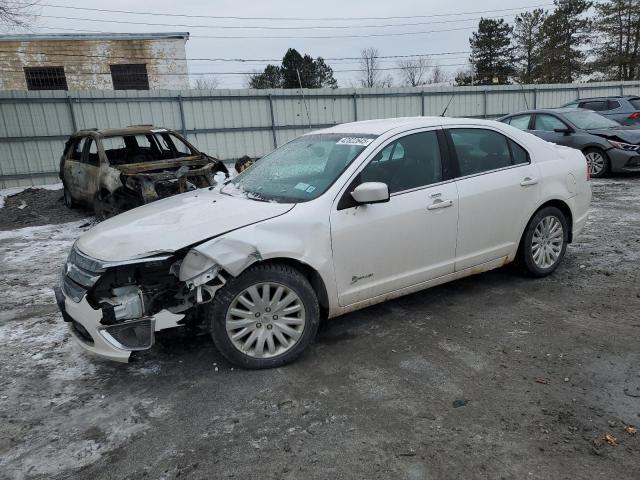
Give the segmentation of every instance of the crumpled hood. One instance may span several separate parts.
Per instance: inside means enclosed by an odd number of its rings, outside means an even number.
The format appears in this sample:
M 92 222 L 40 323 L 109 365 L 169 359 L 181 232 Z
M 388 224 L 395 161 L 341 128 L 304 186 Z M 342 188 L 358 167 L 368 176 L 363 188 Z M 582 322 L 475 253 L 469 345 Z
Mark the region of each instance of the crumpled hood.
M 604 129 L 592 129 L 588 130 L 589 133 L 617 141 L 633 144 L 640 144 L 640 129 L 633 127 L 625 127 L 621 126 L 620 128 Z
M 207 189 L 200 189 L 154 202 L 120 214 L 99 224 L 81 236 L 76 244 L 80 251 L 89 256 L 104 261 L 123 261 L 141 258 L 164 252 L 172 252 L 193 244 L 242 227 L 286 213 L 293 208 L 295 204 L 269 203 L 226 195 Z

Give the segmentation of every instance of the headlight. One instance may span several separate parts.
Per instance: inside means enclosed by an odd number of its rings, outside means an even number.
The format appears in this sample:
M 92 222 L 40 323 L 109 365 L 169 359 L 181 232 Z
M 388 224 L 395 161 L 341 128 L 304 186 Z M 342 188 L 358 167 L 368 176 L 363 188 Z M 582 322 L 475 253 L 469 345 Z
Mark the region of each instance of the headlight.
M 607 141 L 614 147 L 622 150 L 629 151 L 636 151 L 640 150 L 640 145 L 636 145 L 610 140 Z

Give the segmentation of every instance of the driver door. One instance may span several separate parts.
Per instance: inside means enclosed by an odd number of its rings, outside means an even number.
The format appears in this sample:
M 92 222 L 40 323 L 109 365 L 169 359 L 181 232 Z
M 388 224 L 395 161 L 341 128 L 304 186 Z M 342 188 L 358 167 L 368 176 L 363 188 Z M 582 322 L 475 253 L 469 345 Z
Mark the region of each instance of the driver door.
M 455 182 L 447 181 L 448 173 L 442 158 L 439 139 L 441 130 L 429 130 L 396 138 L 383 147 L 347 187 L 333 208 L 330 219 L 333 257 L 340 306 L 345 306 L 366 300 L 454 272 L 458 213 L 458 197 Z M 371 181 L 384 182 L 389 186 L 390 200 L 384 203 L 357 206 L 349 194 L 358 184 Z

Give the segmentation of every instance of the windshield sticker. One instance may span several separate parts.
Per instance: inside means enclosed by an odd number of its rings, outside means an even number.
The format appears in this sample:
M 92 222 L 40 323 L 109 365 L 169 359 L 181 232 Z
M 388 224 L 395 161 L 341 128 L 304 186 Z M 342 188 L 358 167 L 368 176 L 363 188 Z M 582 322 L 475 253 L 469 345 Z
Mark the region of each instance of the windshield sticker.
M 308 193 L 312 193 L 316 188 L 315 186 L 309 186 L 305 191 Z
M 301 182 L 296 185 L 295 186 L 294 188 L 299 190 L 306 191 L 310 186 L 311 185 Z
M 339 145 L 350 145 L 367 146 L 375 140 L 371 138 L 357 137 L 345 137 L 340 139 L 337 143 Z

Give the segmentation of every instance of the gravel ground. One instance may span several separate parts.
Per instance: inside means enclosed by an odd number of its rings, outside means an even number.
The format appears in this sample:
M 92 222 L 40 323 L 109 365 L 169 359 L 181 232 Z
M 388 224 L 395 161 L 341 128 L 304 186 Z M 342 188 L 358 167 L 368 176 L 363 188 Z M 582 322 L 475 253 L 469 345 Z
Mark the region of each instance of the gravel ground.
M 490 479 L 640 479 L 640 433 L 624 427 L 640 424 L 640 177 L 620 177 L 593 182 L 594 202 L 587 229 L 568 250 L 564 263 L 554 275 L 537 281 L 524 278 L 508 268 L 465 279 L 357 312 L 326 323 L 315 345 L 294 365 L 267 371 L 243 371 L 226 364 L 206 336 L 192 338 L 168 331 L 154 348 L 129 365 L 111 364 L 88 357 L 70 340 L 54 304 L 51 288 L 72 241 L 86 228 L 86 219 L 0 232 L 2 308 L 0 314 L 0 478 L 43 478 L 139 479 L 146 478 L 403 479 L 483 478 Z

